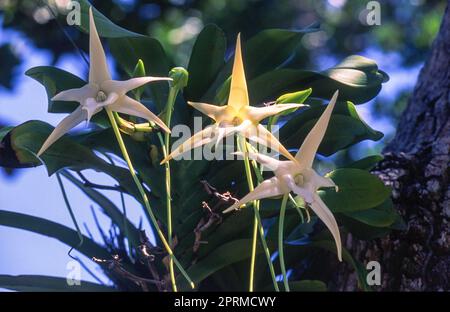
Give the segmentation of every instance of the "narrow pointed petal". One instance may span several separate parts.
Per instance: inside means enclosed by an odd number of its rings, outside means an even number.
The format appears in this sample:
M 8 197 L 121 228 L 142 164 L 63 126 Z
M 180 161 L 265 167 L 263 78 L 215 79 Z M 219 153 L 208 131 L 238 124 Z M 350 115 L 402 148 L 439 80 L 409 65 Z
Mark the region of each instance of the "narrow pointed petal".
M 246 80 L 245 74 L 242 57 L 241 45 L 240 38 L 240 34 L 238 34 L 236 45 L 232 75 L 231 81 L 230 92 L 228 101 L 228 105 L 232 106 L 234 108 L 238 111 L 243 107 L 249 105 L 249 99 Z
M 259 124 L 256 128 L 254 127 L 248 127 L 244 132 L 243 130 L 243 135 L 249 139 L 257 143 L 261 144 L 274 150 L 288 158 L 290 160 L 296 162 L 296 160 L 291 154 L 278 140 L 271 132 L 266 129 L 263 125 Z
M 264 181 L 256 187 L 253 191 L 249 193 L 236 203 L 230 207 L 223 211 L 224 214 L 237 209 L 241 206 L 251 201 L 278 196 L 283 194 L 282 188 L 280 186 L 278 179 L 274 177 Z
M 339 228 L 335 219 L 332 213 L 317 193 L 314 196 L 314 201 L 310 205 L 311 208 L 315 213 L 324 223 L 330 231 L 335 241 L 337 249 L 337 253 L 339 261 L 342 261 L 342 247 L 340 235 Z
M 250 152 L 244 153 L 247 154 L 248 155 L 250 159 L 255 160 L 259 163 L 261 164 L 265 167 L 273 171 L 277 170 L 281 165 L 282 167 L 282 161 L 276 159 L 266 155 L 260 153 Z M 245 156 L 243 155 L 245 154 L 241 152 L 237 152 L 232 154 L 236 155 Z
M 57 125 L 53 131 L 46 140 L 38 152 L 37 156 L 39 157 L 55 142 L 70 130 L 83 121 L 86 117 L 86 113 L 82 109 L 80 105 L 76 110 L 67 116 Z
M 321 116 L 314 126 L 308 134 L 300 148 L 295 157 L 303 167 L 312 167 L 313 162 L 318 149 L 327 129 L 328 124 L 334 107 L 339 93 L 340 92 L 336 91 L 333 96 L 330 102 Z
M 85 99 L 91 97 L 95 97 L 96 94 L 98 90 L 93 86 L 89 84 L 87 84 L 81 88 L 77 88 L 65 90 L 60 92 L 54 96 L 53 96 L 51 100 L 54 101 L 76 101 L 80 103 Z
M 248 113 L 251 120 L 256 123 L 268 117 L 276 115 L 282 112 L 290 109 L 303 107 L 306 105 L 300 104 L 279 104 L 275 105 L 272 105 L 264 107 L 255 107 L 249 106 L 248 109 Z
M 196 148 L 203 145 L 207 144 L 213 141 L 216 136 L 216 127 L 215 125 L 209 126 L 193 135 L 193 136 L 184 142 L 169 154 L 166 158 L 162 160 L 160 164 L 163 164 L 172 159 L 186 152 Z
M 108 106 L 107 107 L 111 110 L 116 112 L 130 115 L 140 117 L 147 120 L 155 123 L 162 129 L 166 132 L 170 133 L 170 130 L 161 119 L 144 106 L 144 105 L 137 101 L 127 96 L 121 96 L 116 102 Z
M 188 101 L 188 104 L 195 108 L 197 110 L 201 112 L 216 121 L 218 120 L 219 116 L 223 113 L 226 108 L 225 106 L 220 106 L 203 103 L 196 102 L 192 102 Z
M 95 24 L 93 16 L 92 7 L 90 7 L 89 12 L 89 34 L 90 40 L 89 45 L 90 61 L 89 78 L 89 82 L 99 84 L 104 81 L 111 80 L 111 77 L 107 66 L 105 53 L 102 46 Z
M 338 191 L 338 187 L 334 182 L 333 180 L 327 177 L 319 176 L 321 175 L 316 174 L 314 183 L 316 188 L 317 189 L 321 187 L 334 187 L 336 191 Z
M 145 84 L 155 81 L 171 81 L 171 78 L 161 77 L 139 77 L 123 81 L 111 80 L 104 81 L 101 85 L 101 89 L 107 93 L 114 92 L 118 93 L 120 95 L 124 95 L 128 92 L 137 88 Z

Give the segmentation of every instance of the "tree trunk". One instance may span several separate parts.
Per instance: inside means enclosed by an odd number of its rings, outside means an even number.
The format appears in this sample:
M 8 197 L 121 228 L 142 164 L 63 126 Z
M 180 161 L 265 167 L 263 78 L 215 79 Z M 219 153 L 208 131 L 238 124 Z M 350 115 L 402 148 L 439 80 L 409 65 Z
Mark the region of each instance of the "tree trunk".
M 407 224 L 406 231 L 394 231 L 387 237 L 371 241 L 360 241 L 349 235 L 343 238 L 343 243 L 353 256 L 364 264 L 374 260 L 381 264 L 381 285 L 372 288 L 379 291 L 425 291 L 450 290 L 450 255 L 449 251 L 450 239 L 449 225 L 450 207 L 449 165 L 450 161 L 450 1 L 448 2 L 440 30 L 432 46 L 429 57 L 421 71 L 416 85 L 407 107 L 400 120 L 395 138 L 386 147 L 383 151 L 385 158 L 373 172 L 382 178 L 385 183 L 393 188 L 393 202 Z M 340 265 L 335 273 L 332 288 L 338 290 L 356 290 L 356 276 L 352 269 L 345 265 Z

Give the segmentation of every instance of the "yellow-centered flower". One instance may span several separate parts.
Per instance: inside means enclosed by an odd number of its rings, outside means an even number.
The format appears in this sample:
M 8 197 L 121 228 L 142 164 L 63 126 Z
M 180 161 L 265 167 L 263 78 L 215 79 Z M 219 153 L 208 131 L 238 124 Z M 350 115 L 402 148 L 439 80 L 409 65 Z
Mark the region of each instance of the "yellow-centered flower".
M 211 142 L 216 142 L 216 146 L 225 137 L 234 133 L 240 133 L 245 137 L 255 142 L 271 148 L 276 151 L 293 160 L 292 156 L 266 128 L 260 124 L 260 121 L 266 118 L 280 113 L 289 109 L 305 106 L 301 104 L 285 104 L 273 105 L 265 107 L 255 107 L 249 105 L 249 99 L 242 57 L 240 39 L 240 35 L 238 35 L 236 45 L 229 97 L 227 105 L 221 106 L 195 102 L 188 102 L 191 106 L 213 119 L 215 123 L 198 132 L 179 146 L 168 155 L 161 163 L 162 164 L 190 150 Z
M 93 115 L 99 112 L 105 107 L 112 111 L 137 116 L 152 121 L 162 128 L 165 132 L 170 132 L 167 126 L 154 114 L 142 104 L 126 95 L 126 93 L 145 84 L 153 81 L 166 80 L 171 80 L 171 78 L 159 77 L 142 77 L 121 81 L 112 80 L 107 66 L 105 54 L 96 28 L 91 7 L 89 11 L 90 34 L 89 35 L 90 40 L 89 44 L 90 56 L 89 82 L 83 87 L 63 91 L 55 95 L 52 99 L 54 101 L 75 101 L 81 103 L 77 109 L 62 120 L 56 127 L 44 143 L 38 153 L 38 156 L 42 155 L 51 145 L 71 129 L 80 123 L 85 120 L 89 121 Z
M 307 136 L 297 153 L 294 160 L 280 161 L 268 156 L 258 153 L 248 152 L 249 157 L 257 161 L 274 172 L 275 176 L 262 182 L 251 192 L 245 196 L 239 201 L 224 211 L 226 213 L 239 208 L 246 203 L 256 200 L 283 195 L 292 192 L 302 197 L 306 203 L 326 225 L 332 234 L 337 246 L 337 252 L 339 260 L 342 261 L 342 250 L 339 229 L 335 219 L 333 215 L 317 193 L 317 190 L 322 187 L 333 187 L 338 191 L 338 186 L 329 178 L 320 176 L 312 167 L 316 152 L 324 136 L 334 107 L 338 96 L 338 91 L 336 91 L 327 107 L 317 122 Z

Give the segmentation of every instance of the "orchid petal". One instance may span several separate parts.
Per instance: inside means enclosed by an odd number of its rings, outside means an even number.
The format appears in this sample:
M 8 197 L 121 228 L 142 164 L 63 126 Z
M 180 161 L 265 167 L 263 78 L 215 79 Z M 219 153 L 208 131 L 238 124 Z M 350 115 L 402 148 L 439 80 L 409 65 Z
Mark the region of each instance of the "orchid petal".
M 224 112 L 226 108 L 226 106 L 219 106 L 203 103 L 196 102 L 192 102 L 188 101 L 188 104 L 192 106 L 192 107 L 206 115 L 212 119 L 216 121 L 218 120 L 219 116 L 220 116 L 225 113 Z
M 40 156 L 55 142 L 70 130 L 83 121 L 86 117 L 86 113 L 82 109 L 80 105 L 76 110 L 64 118 L 55 128 L 43 144 L 38 153 L 37 154 L 38 158 Z
M 258 124 L 257 128 L 253 127 L 248 128 L 241 133 L 250 140 L 263 145 L 272 149 L 283 155 L 292 161 L 296 162 L 295 158 L 291 155 L 287 149 L 281 144 L 275 136 L 262 125 Z
M 84 87 L 65 90 L 60 92 L 51 98 L 52 101 L 76 101 L 80 103 L 86 98 L 92 97 L 96 97 L 95 96 L 98 91 L 97 88 L 92 85 L 88 84 L 87 84 L 83 86 Z
M 249 106 L 248 109 L 248 114 L 250 119 L 254 122 L 259 122 L 264 119 L 268 117 L 276 115 L 282 112 L 290 109 L 303 107 L 306 105 L 300 104 L 279 104 L 275 105 L 272 105 L 264 107 L 255 107 Z
M 310 203 L 310 207 L 315 213 L 324 223 L 330 231 L 335 241 L 337 249 L 337 253 L 339 261 L 342 261 L 342 247 L 340 235 L 339 228 L 335 219 L 332 213 L 317 193 L 313 195 L 314 199 L 312 203 Z
M 255 160 L 259 163 L 265 167 L 266 167 L 273 171 L 279 169 L 283 162 L 274 158 L 260 153 L 250 152 L 242 153 L 244 152 L 235 152 L 234 155 L 244 156 L 247 155 L 250 159 Z
M 238 34 L 236 45 L 231 81 L 230 92 L 228 101 L 228 105 L 234 108 L 238 111 L 245 106 L 249 106 L 249 99 L 246 80 L 242 57 L 240 37 L 240 34 Z
M 272 197 L 278 196 L 284 193 L 280 185 L 279 180 L 275 177 L 264 181 L 260 184 L 252 191 L 245 196 L 240 200 L 230 207 L 223 211 L 223 213 L 227 213 L 233 210 L 237 209 L 241 206 L 251 201 Z
M 124 95 L 128 92 L 137 88 L 145 84 L 155 81 L 171 81 L 171 78 L 161 77 L 136 77 L 138 78 L 133 78 L 125 81 L 109 80 L 102 82 L 101 87 L 106 93 L 115 92 L 120 95 Z
M 170 134 L 170 130 L 161 119 L 144 106 L 144 105 L 137 101 L 127 96 L 121 96 L 116 102 L 108 106 L 110 110 L 120 113 L 126 114 L 139 117 L 155 123 L 162 129 Z
M 215 138 L 215 132 L 217 127 L 215 125 L 209 126 L 202 130 L 198 132 L 191 137 L 180 145 L 174 150 L 165 158 L 161 162 L 161 165 L 172 159 L 188 151 L 209 143 Z
M 89 22 L 90 26 L 89 33 L 90 43 L 89 44 L 90 57 L 89 82 L 99 84 L 104 81 L 111 80 L 111 77 L 107 66 L 105 54 L 96 28 L 93 16 L 92 7 L 89 7 Z
M 298 161 L 303 167 L 312 167 L 313 162 L 319 146 L 324 136 L 334 107 L 339 93 L 340 92 L 336 91 L 327 107 L 319 119 L 311 130 L 308 134 L 300 148 L 295 157 Z

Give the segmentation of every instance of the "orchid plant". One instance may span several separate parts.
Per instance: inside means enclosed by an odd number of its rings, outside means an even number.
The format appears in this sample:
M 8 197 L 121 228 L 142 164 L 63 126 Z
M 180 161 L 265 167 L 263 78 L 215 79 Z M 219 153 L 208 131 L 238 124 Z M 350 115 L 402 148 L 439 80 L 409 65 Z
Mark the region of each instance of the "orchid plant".
M 99 265 L 114 286 L 82 282 L 80 290 L 128 290 L 155 291 L 218 290 L 280 291 L 325 290 L 329 287 L 320 272 L 333 268 L 342 260 L 355 267 L 360 289 L 367 290 L 364 267 L 355 261 L 342 243 L 349 234 L 365 240 L 380 237 L 403 226 L 390 201 L 390 190 L 370 171 L 382 157 L 377 154 L 344 163 L 337 156 L 326 158 L 365 140 L 379 141 L 383 135 L 361 120 L 356 107 L 375 97 L 388 77 L 372 60 L 359 56 L 350 56 L 335 66 L 323 71 L 306 71 L 290 66 L 288 61 L 305 32 L 317 31 L 315 26 L 296 31 L 276 29 L 265 30 L 245 41 L 238 35 L 234 49 L 227 49 L 227 40 L 222 30 L 214 25 L 206 25 L 195 40 L 186 69 L 176 66 L 157 39 L 132 32 L 112 23 L 85 0 L 81 0 L 81 30 L 89 33 L 89 69 L 88 82 L 53 66 L 34 67 L 25 73 L 44 86 L 48 96 L 48 112 L 69 114 L 55 127 L 36 120 L 0 129 L 0 166 L 15 169 L 45 165 L 49 175 L 56 175 L 70 216 L 75 224 L 72 228 L 35 216 L 0 209 L 0 225 L 25 229 L 60 240 L 71 248 L 70 256 L 78 259 L 83 254 Z M 94 203 L 93 218 L 97 219 L 98 207 L 111 221 L 111 229 L 106 230 L 98 223 L 99 238 L 80 228 L 77 216 L 84 207 L 71 201 L 64 186 L 72 183 Z M 0 275 L 0 286 L 18 290 L 33 287 L 37 290 L 44 284 L 57 290 L 72 290 L 64 278 L 53 277 Z M 220 150 L 222 138 L 236 138 L 237 146 L 234 151 L 241 159 L 227 160 L 197 160 L 179 159 L 182 154 L 207 144 Z M 212 123 L 179 144 L 170 133 L 180 124 L 192 131 L 194 111 L 199 111 L 212 119 Z M 130 196 L 143 206 L 142 218 L 150 222 L 153 233 L 144 233 L 142 224 L 135 224 L 129 220 L 124 195 Z M 112 80 L 100 37 L 106 42 L 123 81 Z M 99 185 L 84 173 L 91 168 L 112 178 L 111 185 Z M 105 191 L 120 194 L 122 201 L 119 207 Z M 270 156 L 257 151 L 258 145 L 267 146 L 275 153 Z M 278 138 L 271 131 L 275 125 L 279 125 Z M 73 128 L 86 120 L 88 127 Z M 226 52 L 235 50 L 233 58 Z M 126 167 L 122 166 L 118 158 L 125 161 Z

